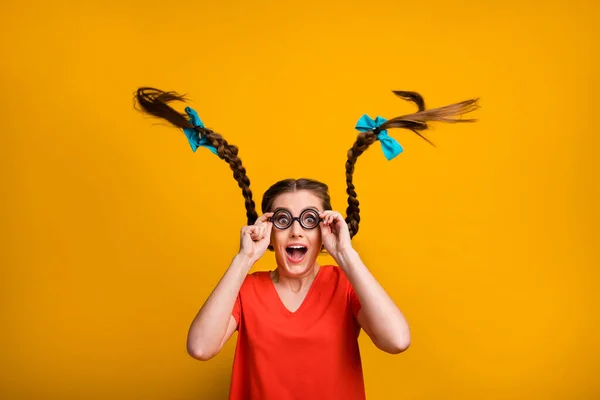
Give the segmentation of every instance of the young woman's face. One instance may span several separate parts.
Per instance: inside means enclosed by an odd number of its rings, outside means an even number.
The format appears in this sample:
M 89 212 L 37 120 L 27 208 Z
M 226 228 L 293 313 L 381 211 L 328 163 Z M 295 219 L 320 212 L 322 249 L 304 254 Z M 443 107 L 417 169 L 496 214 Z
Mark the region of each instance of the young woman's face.
M 316 265 L 316 260 L 322 246 L 321 231 L 318 222 L 315 229 L 304 229 L 298 220 L 293 220 L 292 225 L 285 229 L 278 229 L 274 224 L 271 235 L 271 243 L 274 248 L 277 264 L 281 271 L 289 276 L 300 277 L 310 272 Z M 286 209 L 293 218 L 300 217 L 302 212 L 309 209 L 315 210 L 319 213 L 324 211 L 322 201 L 319 197 L 307 190 L 299 190 L 299 191 L 281 194 L 275 198 L 271 211 L 275 212 L 279 209 Z M 304 225 L 314 224 L 314 214 L 305 213 Z M 289 219 L 284 216 L 280 218 L 280 222 L 289 223 Z

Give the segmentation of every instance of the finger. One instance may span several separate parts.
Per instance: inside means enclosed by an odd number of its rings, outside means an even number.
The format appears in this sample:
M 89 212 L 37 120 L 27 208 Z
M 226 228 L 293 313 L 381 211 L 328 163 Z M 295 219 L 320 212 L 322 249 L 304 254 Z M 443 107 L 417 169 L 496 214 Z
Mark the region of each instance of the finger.
M 342 221 L 343 219 L 342 215 L 338 212 L 335 212 L 331 214 L 331 221 L 333 222 Z
M 257 228 L 258 227 L 253 226 L 249 226 L 247 230 L 247 234 L 252 238 L 254 239 L 258 236 L 257 235 L 259 232 Z
M 260 226 L 258 229 L 258 237 L 261 241 L 265 236 L 266 230 L 266 227 L 264 226 Z
M 328 235 L 331 231 L 330 227 L 327 224 L 324 218 L 323 221 L 320 223 L 322 224 L 321 229 L 322 234 Z
M 270 238 L 273 225 L 273 223 L 272 222 L 268 222 L 260 226 L 261 232 L 261 239 L 266 238 Z
M 265 222 L 267 222 L 268 218 L 269 218 L 275 214 L 273 212 L 269 212 L 262 215 L 255 221 L 255 225 L 261 224 Z
M 340 213 L 336 211 L 331 210 L 328 210 L 324 211 L 319 214 L 320 216 L 324 221 L 326 225 L 332 224 L 330 223 L 334 221 L 334 220 L 339 219 L 342 217 Z

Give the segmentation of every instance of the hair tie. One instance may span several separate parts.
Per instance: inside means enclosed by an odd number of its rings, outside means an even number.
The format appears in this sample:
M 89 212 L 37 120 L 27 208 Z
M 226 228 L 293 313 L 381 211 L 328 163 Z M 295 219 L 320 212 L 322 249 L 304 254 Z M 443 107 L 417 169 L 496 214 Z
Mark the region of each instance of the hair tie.
M 205 136 L 203 135 L 195 129 L 191 128 L 183 128 L 183 130 L 193 151 L 196 152 L 198 147 L 206 147 L 216 155 L 218 156 L 217 149 L 213 146 L 211 146 Z M 194 127 L 204 128 L 204 125 L 198 115 L 196 111 L 190 107 L 186 107 L 185 110 L 186 114 L 188 115 L 189 121 Z
M 387 120 L 379 116 L 374 120 L 365 114 L 359 119 L 355 128 L 361 132 L 373 131 L 376 135 L 381 144 L 383 153 L 388 161 L 394 158 L 402 152 L 403 152 L 402 146 L 393 138 L 387 135 L 387 130 L 381 130 L 380 127 Z

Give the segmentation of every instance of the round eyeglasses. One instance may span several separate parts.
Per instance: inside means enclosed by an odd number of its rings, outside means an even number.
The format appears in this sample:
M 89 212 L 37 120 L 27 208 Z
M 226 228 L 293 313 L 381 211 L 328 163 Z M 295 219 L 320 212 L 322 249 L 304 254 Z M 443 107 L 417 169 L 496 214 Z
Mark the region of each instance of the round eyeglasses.
M 269 218 L 269 221 L 273 222 L 273 225 L 280 230 L 284 230 L 288 228 L 297 220 L 304 229 L 311 230 L 316 228 L 323 219 L 319 217 L 319 212 L 314 209 L 307 209 L 302 212 L 299 217 L 293 217 L 289 211 L 284 209 L 280 209 L 275 211 L 273 216 Z

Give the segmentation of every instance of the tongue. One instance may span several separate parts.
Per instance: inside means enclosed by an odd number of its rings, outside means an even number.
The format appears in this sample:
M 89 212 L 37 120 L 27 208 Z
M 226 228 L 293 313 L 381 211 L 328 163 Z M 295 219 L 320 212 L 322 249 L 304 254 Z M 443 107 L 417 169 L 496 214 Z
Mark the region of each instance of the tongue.
M 292 261 L 296 262 L 300 261 L 303 257 L 305 253 L 305 250 L 299 249 L 290 249 L 288 252 Z

